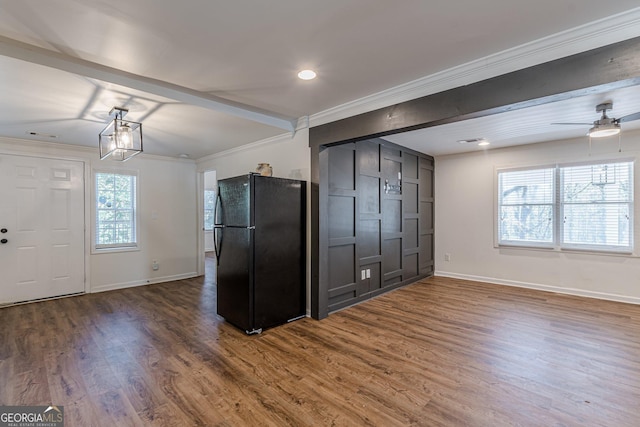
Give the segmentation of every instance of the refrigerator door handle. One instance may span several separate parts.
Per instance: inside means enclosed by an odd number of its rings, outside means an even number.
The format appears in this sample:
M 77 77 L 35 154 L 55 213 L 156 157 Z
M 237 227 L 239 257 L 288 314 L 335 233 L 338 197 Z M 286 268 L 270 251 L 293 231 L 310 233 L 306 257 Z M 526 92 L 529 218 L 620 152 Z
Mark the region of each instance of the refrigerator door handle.
M 223 235 L 223 227 L 214 227 L 213 231 L 214 231 L 213 239 L 214 241 L 214 248 L 216 255 L 216 263 L 218 267 L 220 262 L 220 257 L 222 249 Z M 220 233 L 220 243 L 218 247 L 218 244 L 218 230 Z
M 220 196 L 220 188 L 218 188 L 218 192 L 216 195 L 216 203 L 213 208 L 213 225 L 221 225 L 225 223 L 224 218 L 221 217 L 224 215 L 224 211 L 222 209 L 222 196 Z M 218 218 L 218 211 L 220 214 L 220 218 Z
M 222 221 L 222 217 L 220 222 L 218 222 L 218 206 L 222 207 L 221 202 L 220 189 L 218 189 L 218 191 L 216 195 L 216 202 L 214 206 L 213 218 L 214 220 L 214 225 L 220 225 L 225 221 Z M 222 209 L 220 209 L 220 213 L 222 214 Z

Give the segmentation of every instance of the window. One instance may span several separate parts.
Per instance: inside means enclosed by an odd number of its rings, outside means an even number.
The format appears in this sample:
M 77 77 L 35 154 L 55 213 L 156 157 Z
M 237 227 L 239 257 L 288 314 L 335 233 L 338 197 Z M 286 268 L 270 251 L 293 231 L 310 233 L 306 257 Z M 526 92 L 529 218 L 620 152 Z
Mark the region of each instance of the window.
M 137 247 L 137 214 L 136 210 L 137 200 L 136 186 L 137 176 L 133 173 L 95 172 L 95 249 Z
M 205 230 L 212 230 L 214 226 L 214 215 L 216 199 L 216 194 L 214 190 L 204 190 L 204 226 Z
M 620 249 L 632 249 L 632 229 L 633 195 L 632 187 L 633 163 L 620 163 L 574 166 L 561 168 L 561 217 L 562 243 L 564 247 L 578 247 Z
M 553 219 L 554 205 L 554 180 L 555 176 L 553 167 L 552 168 L 536 169 L 499 172 L 499 235 L 501 244 L 509 243 L 513 244 L 524 243 L 540 246 L 548 246 L 553 245 L 554 239 Z
M 596 163 L 498 171 L 498 245 L 504 245 L 604 251 L 633 252 L 633 162 L 612 163 Z

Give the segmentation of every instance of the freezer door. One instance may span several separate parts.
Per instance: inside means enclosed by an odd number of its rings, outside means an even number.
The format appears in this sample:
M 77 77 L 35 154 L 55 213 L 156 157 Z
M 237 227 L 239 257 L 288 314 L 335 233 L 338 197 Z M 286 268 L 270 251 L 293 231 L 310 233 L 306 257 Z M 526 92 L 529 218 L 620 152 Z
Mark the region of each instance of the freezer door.
M 230 323 L 248 332 L 254 330 L 253 295 L 253 272 L 251 267 L 253 262 L 253 230 L 246 228 L 225 227 L 218 230 L 219 243 L 219 265 L 217 271 L 217 313 Z
M 219 202 L 216 207 L 216 224 L 228 227 L 247 227 L 252 225 L 251 212 L 251 175 L 244 175 L 242 176 L 220 180 L 218 184 L 219 188 Z

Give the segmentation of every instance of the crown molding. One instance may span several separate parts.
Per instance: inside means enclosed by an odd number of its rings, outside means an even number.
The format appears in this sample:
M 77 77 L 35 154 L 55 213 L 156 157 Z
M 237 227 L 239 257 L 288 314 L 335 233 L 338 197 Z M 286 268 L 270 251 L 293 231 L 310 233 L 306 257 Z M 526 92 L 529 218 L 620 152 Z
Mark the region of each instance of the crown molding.
M 44 155 L 59 156 L 67 156 L 71 155 L 75 157 L 80 158 L 84 161 L 99 161 L 97 148 L 77 145 L 68 144 L 61 142 L 42 141 L 10 137 L 0 137 L 0 154 L 4 151 L 8 154 L 40 156 Z M 135 158 L 142 159 L 167 161 L 185 163 L 195 163 L 195 159 L 187 159 L 150 154 L 143 152 Z
M 640 7 L 561 32 L 460 65 L 371 95 L 331 108 L 310 116 L 308 126 L 313 127 L 436 93 L 457 87 L 466 85 L 539 64 L 640 36 Z
M 297 131 L 331 122 L 403 102 L 483 80 L 535 65 L 640 36 L 640 7 L 558 33 L 451 68 L 320 112 L 313 115 L 300 117 L 297 122 L 294 133 L 281 134 L 196 159 L 197 164 L 221 158 L 265 145 L 283 142 L 294 137 Z
M 260 146 L 273 144 L 290 141 L 295 138 L 297 132 L 309 128 L 310 118 L 309 116 L 303 116 L 298 119 L 294 132 L 276 135 L 272 137 L 267 138 L 235 147 L 227 150 L 201 157 L 195 160 L 197 164 L 224 157 L 260 147 Z
M 42 152 L 43 149 L 52 151 L 71 152 L 69 151 L 79 154 L 88 155 L 91 153 L 97 153 L 97 150 L 94 148 L 83 146 L 69 144 L 61 142 L 43 141 L 12 137 L 8 137 L 0 136 L 0 147 L 4 146 L 10 148 L 20 151 L 29 152 Z
M 201 157 L 196 160 L 197 164 L 220 158 L 225 157 L 239 153 L 257 148 L 264 145 L 268 145 L 283 142 L 293 139 L 294 134 L 290 133 L 282 134 L 245 144 L 226 150 Z

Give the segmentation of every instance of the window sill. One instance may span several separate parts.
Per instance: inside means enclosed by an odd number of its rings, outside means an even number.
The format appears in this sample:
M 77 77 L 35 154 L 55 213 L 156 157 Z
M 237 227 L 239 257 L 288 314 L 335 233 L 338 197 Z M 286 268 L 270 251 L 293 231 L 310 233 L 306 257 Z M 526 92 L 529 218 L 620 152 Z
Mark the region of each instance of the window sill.
M 607 256 L 627 258 L 640 258 L 640 256 L 630 251 L 600 251 L 596 249 L 561 248 L 556 247 L 540 246 L 509 245 L 499 245 L 494 245 L 494 249 L 503 250 L 513 249 L 515 250 L 536 251 L 556 253 L 577 254 L 581 254 L 599 256 Z
M 98 248 L 92 248 L 91 253 L 92 255 L 97 254 L 104 254 L 124 252 L 136 252 L 140 251 L 140 247 L 138 246 L 130 246 L 128 247 L 120 247 Z

